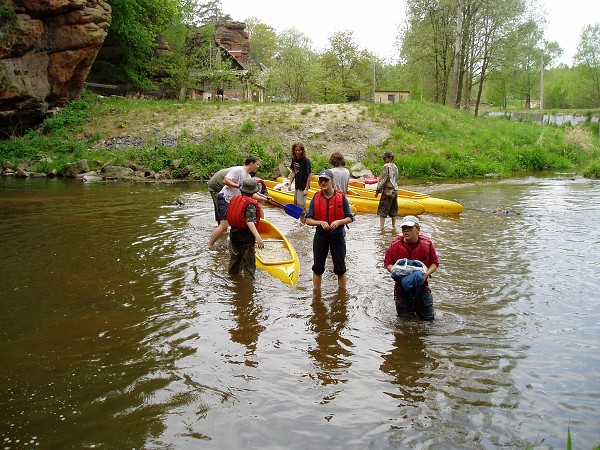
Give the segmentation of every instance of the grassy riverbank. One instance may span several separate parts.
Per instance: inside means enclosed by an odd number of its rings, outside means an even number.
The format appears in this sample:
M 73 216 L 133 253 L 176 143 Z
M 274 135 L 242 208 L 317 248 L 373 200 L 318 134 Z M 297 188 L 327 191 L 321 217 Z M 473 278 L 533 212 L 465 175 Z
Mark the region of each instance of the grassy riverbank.
M 297 140 L 305 142 L 316 171 L 326 166 L 331 151 L 342 151 L 350 163 L 361 162 L 377 174 L 383 164 L 379 155 L 385 150 L 393 150 L 402 177 L 429 180 L 442 178 L 501 177 L 547 170 L 570 170 L 590 176 L 600 176 L 600 146 L 598 142 L 598 124 L 556 127 L 510 121 L 504 118 L 481 117 L 475 119 L 471 114 L 420 101 L 389 105 L 356 104 L 320 105 L 180 102 L 98 97 L 86 94 L 84 100 L 70 104 L 54 117 L 45 121 L 39 129 L 30 131 L 26 136 L 0 141 L 0 156 L 4 168 L 24 167 L 29 172 L 60 174 L 65 163 L 88 159 L 91 171 L 107 164 L 139 167 L 156 172 L 164 171 L 172 178 L 206 179 L 222 167 L 241 164 L 249 153 L 262 157 L 261 176 L 273 176 L 281 163 L 288 163 L 290 144 Z

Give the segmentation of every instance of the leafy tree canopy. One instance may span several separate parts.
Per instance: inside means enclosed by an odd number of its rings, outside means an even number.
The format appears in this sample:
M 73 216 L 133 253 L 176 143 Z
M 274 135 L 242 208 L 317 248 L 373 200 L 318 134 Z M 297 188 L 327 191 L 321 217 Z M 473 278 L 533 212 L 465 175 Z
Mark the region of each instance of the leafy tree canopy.
M 172 24 L 173 19 L 178 14 L 179 0 L 107 0 L 112 9 L 112 19 L 109 34 L 112 40 L 116 45 L 122 63 L 120 67 L 129 81 L 142 88 L 149 88 L 151 74 L 148 62 L 152 60 L 156 49 L 158 36 Z

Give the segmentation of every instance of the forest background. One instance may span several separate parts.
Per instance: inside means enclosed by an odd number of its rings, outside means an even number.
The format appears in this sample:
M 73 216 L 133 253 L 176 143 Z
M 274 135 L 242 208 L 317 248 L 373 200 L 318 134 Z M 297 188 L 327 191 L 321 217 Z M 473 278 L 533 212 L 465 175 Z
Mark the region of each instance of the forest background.
M 261 22 L 259 18 L 233 18 L 222 12 L 220 0 L 201 3 L 197 0 L 107 0 L 112 8 L 112 22 L 107 40 L 118 54 L 114 58 L 122 62 L 111 73 L 114 83 L 128 83 L 140 89 L 152 90 L 157 73 L 168 74 L 161 80 L 171 84 L 176 92 L 195 83 L 197 77 L 212 77 L 226 84 L 227 73 L 214 56 L 213 41 L 216 23 L 225 20 L 242 20 L 246 23 L 251 45 L 250 76 L 264 84 L 269 98 L 284 101 L 330 103 L 373 99 L 373 90 L 409 90 L 412 98 L 470 110 L 477 116 L 484 105 L 502 108 L 571 109 L 600 108 L 600 23 L 582 28 L 573 66 L 555 63 L 563 52 L 557 42 L 548 42 L 544 36 L 545 19 L 536 0 L 407 0 L 406 18 L 398 34 L 399 53 L 396 61 L 387 61 L 358 46 L 352 30 L 338 31 L 329 36 L 329 46 L 320 52 L 315 51 L 311 39 L 298 28 L 290 28 L 277 33 L 273 26 Z M 168 55 L 156 51 L 166 42 L 171 51 Z
M 372 101 L 373 90 L 410 90 L 415 103 L 375 109 L 373 104 L 358 117 L 345 113 L 329 122 L 346 130 L 349 123 L 385 123 L 390 131 L 389 137 L 368 147 L 369 151 L 358 155 L 377 172 L 380 162 L 377 155 L 382 147 L 402 153 L 401 174 L 406 177 L 454 177 L 504 175 L 519 171 L 532 171 L 586 166 L 585 173 L 598 176 L 598 123 L 587 126 L 582 137 L 568 131 L 503 124 L 500 119 L 472 121 L 486 109 L 536 108 L 568 110 L 592 117 L 600 107 L 600 23 L 583 28 L 573 67 L 552 64 L 561 51 L 557 43 L 544 40 L 543 17 L 536 16 L 535 2 L 522 0 L 407 0 L 407 19 L 400 32 L 398 61 L 381 61 L 375 55 L 358 47 L 351 31 L 335 32 L 324 52 L 314 52 L 310 38 L 295 28 L 279 33 L 256 18 L 245 18 L 251 46 L 250 78 L 263 75 L 268 98 L 273 101 L 306 105 L 299 109 L 269 116 L 265 107 L 190 105 L 202 102 L 170 102 L 159 105 L 143 101 L 86 99 L 69 107 L 27 136 L 0 143 L 0 153 L 10 166 L 28 159 L 28 171 L 61 173 L 60 165 L 78 158 L 93 158 L 100 165 L 109 162 L 127 165 L 137 161 L 159 172 L 179 161 L 174 177 L 206 178 L 217 168 L 239 163 L 242 154 L 258 153 L 271 173 L 287 155 L 290 135 L 284 131 L 300 128 L 299 122 L 313 120 L 308 132 L 292 137 L 302 139 L 327 117 L 312 104 L 343 104 L 352 100 Z M 216 23 L 233 18 L 222 14 L 220 0 L 200 3 L 196 0 L 107 0 L 112 8 L 112 21 L 107 39 L 120 63 L 108 74 L 112 81 L 148 93 L 156 89 L 157 77 L 177 94 L 198 82 L 196 77 L 211 78 L 218 83 L 234 82 L 225 62 L 213 57 Z M 151 123 L 156 117 L 175 117 L 177 111 L 216 117 L 224 109 L 242 119 L 234 128 L 225 126 L 199 139 L 193 127 L 181 129 L 183 134 L 170 140 L 144 129 L 145 142 L 129 132 L 138 116 Z M 317 167 L 326 164 L 325 150 L 340 148 L 364 132 L 357 129 L 349 139 L 320 145 L 323 155 L 317 158 Z M 109 116 L 113 135 L 98 124 Z M 118 151 L 109 145 L 115 134 L 121 136 Z M 3 6 L 0 12 L 5 20 L 11 13 Z M 168 42 L 169 54 L 158 51 Z M 284 130 L 275 140 L 274 130 Z

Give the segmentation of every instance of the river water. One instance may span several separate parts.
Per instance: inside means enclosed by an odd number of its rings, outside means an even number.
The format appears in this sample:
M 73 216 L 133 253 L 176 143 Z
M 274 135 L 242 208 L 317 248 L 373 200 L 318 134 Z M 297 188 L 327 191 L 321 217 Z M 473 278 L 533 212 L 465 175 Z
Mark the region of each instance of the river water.
M 298 286 L 294 289 L 258 270 L 256 283 L 228 277 L 226 240 L 222 238 L 212 251 L 205 248 L 214 223 L 211 198 L 201 183 L 153 184 L 108 183 L 88 184 L 73 181 L 0 179 L 0 306 L 0 435 L 4 448 L 137 448 L 222 448 L 357 449 L 372 448 L 475 449 L 518 448 L 536 442 L 543 448 L 565 448 L 569 429 L 576 449 L 591 449 L 600 439 L 600 256 L 600 182 L 562 175 L 473 183 L 434 194 L 463 204 L 466 209 L 460 216 L 422 214 L 422 232 L 434 239 L 442 264 L 431 281 L 437 315 L 435 323 L 404 322 L 395 317 L 392 280 L 382 266 L 383 254 L 396 233 L 389 228 L 380 233 L 376 215 L 359 215 L 348 231 L 349 292 L 339 295 L 334 274 L 324 274 L 322 295 L 312 294 L 312 228 L 303 226 L 277 208 L 266 207 L 266 215 L 294 244 L 302 262 Z

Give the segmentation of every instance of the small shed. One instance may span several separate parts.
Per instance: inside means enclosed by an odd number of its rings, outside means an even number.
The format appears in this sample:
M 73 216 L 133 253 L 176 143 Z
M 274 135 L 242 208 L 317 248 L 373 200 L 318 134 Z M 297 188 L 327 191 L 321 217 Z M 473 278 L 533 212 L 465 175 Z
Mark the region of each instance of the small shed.
M 410 91 L 400 90 L 402 91 L 375 91 L 374 102 L 377 103 L 395 103 L 403 101 L 410 100 Z

